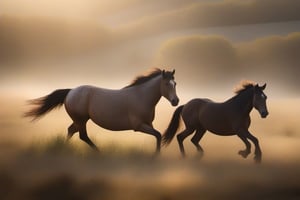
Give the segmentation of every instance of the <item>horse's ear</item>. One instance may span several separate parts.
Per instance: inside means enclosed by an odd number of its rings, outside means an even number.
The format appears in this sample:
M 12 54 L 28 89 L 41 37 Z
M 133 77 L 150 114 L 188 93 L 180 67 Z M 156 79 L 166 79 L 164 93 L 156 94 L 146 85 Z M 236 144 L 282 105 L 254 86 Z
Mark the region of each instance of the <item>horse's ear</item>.
M 173 69 L 172 74 L 173 76 L 175 73 L 175 69 Z
M 266 82 L 264 85 L 260 87 L 262 91 L 263 90 L 266 88 Z

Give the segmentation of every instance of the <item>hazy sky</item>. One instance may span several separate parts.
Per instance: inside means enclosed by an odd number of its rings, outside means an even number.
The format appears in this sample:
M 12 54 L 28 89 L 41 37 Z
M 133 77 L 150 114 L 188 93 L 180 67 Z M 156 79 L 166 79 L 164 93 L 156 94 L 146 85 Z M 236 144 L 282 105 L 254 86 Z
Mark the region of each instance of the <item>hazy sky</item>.
M 212 1 L 204 0 L 168 0 L 164 1 L 128 0 L 121 1 L 99 0 L 42 0 L 37 2 L 33 0 L 1 0 L 0 5 L 0 82 L 2 90 L 27 96 L 42 94 L 57 88 L 73 87 L 84 84 L 93 84 L 101 87 L 120 88 L 129 83 L 133 77 L 153 67 L 171 69 L 175 68 L 178 85 L 182 94 L 186 91 L 191 93 L 195 92 L 195 96 L 205 95 L 207 91 L 214 93 L 225 90 L 230 97 L 232 87 L 243 79 L 250 79 L 262 83 L 267 82 L 271 92 L 275 96 L 285 95 L 299 96 L 299 90 L 300 58 L 297 54 L 300 50 L 300 1 L 294 0 L 221 0 Z

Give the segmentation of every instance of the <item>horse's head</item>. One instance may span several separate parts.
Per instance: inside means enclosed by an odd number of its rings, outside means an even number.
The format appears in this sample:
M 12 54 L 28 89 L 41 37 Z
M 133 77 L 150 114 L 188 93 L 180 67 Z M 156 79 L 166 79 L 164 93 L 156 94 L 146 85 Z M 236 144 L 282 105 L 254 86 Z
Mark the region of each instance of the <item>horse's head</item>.
M 162 96 L 163 96 L 170 101 L 169 102 L 174 106 L 177 106 L 179 102 L 179 98 L 177 97 L 176 90 L 176 83 L 174 80 L 174 78 L 175 70 L 174 70 L 171 72 L 163 70 L 162 73 L 161 85 L 160 88 Z
M 264 86 L 259 86 L 257 83 L 254 87 L 254 91 L 253 104 L 254 108 L 257 109 L 260 114 L 262 118 L 266 118 L 269 113 L 267 109 L 266 102 L 267 97 L 264 93 L 263 91 L 266 87 L 266 84 L 262 85 Z

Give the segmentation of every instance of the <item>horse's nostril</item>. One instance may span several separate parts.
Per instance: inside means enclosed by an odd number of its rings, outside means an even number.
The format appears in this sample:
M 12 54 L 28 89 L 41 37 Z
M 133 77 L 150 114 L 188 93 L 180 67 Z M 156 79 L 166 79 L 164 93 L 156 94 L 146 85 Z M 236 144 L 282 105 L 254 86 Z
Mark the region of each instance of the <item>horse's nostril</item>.
M 266 111 L 265 111 L 261 113 L 262 118 L 266 118 L 267 117 L 269 113 Z
M 179 99 L 173 99 L 171 102 L 173 106 L 177 106 L 179 102 Z

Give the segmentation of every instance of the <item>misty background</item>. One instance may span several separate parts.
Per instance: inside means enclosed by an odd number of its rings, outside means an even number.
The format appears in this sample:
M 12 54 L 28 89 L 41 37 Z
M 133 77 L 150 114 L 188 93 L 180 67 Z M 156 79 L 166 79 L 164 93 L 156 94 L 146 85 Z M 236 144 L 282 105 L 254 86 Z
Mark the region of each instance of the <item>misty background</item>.
M 296 119 L 299 115 L 300 33 L 300 1 L 294 0 L 210 0 L 167 0 L 163 1 L 129 0 L 120 1 L 100 0 L 44 0 L 40 1 L 28 0 L 1 0 L 0 5 L 0 120 L 2 141 L 29 141 L 33 138 L 41 138 L 60 133 L 64 136 L 71 121 L 63 109 L 53 112 L 37 123 L 29 123 L 29 120 L 21 117 L 22 113 L 27 110 L 26 100 L 43 96 L 59 88 L 72 88 L 82 85 L 89 84 L 107 88 L 118 89 L 130 83 L 136 75 L 142 74 L 155 67 L 169 70 L 176 69 L 177 92 L 182 104 L 193 98 L 207 97 L 217 101 L 223 101 L 233 96 L 233 89 L 242 80 L 251 80 L 262 84 L 267 83 L 268 104 L 270 113 L 269 119 L 261 120 L 257 113 L 253 113 L 254 134 L 260 138 L 266 135 L 298 136 L 299 127 Z M 100 142 L 105 138 L 120 144 L 136 140 L 141 147 L 150 144 L 152 149 L 154 141 L 147 136 L 130 131 L 123 136 L 119 134 L 116 135 L 90 124 L 90 135 Z M 155 127 L 162 132 L 167 125 L 174 110 L 166 100 L 161 100 L 156 110 Z M 216 146 L 222 144 L 213 137 L 212 141 Z M 294 146 L 287 142 L 282 145 Z M 232 143 L 240 144 L 238 139 Z
M 299 123 L 300 109 L 300 55 L 300 0 L 121 0 L 0 0 L 0 199 L 6 200 L 17 199 L 121 199 L 209 199 L 300 199 L 299 166 L 300 127 Z M 261 85 L 266 83 L 267 106 L 270 114 L 263 120 L 256 110 L 252 110 L 250 132 L 259 139 L 264 161 L 259 166 L 253 163 L 253 150 L 246 160 L 236 153 L 246 147 L 237 136 L 221 137 L 207 132 L 200 142 L 205 154 L 201 160 L 189 136 L 184 142 L 187 158 L 182 160 L 176 139 L 167 148 L 163 148 L 159 157 L 153 160 L 156 139 L 152 136 L 132 131 L 108 131 L 89 122 L 87 127 L 88 135 L 99 148 L 101 154 L 96 154 L 75 134 L 69 142 L 65 142 L 67 130 L 72 121 L 63 108 L 52 111 L 43 118 L 33 123 L 27 118 L 23 118 L 22 114 L 30 109 L 27 100 L 44 96 L 57 89 L 70 88 L 88 84 L 106 88 L 119 89 L 127 85 L 138 75 L 143 74 L 156 67 L 168 70 L 176 69 L 177 92 L 181 106 L 193 98 L 209 98 L 220 103 L 234 96 L 234 89 L 243 80 L 251 80 Z M 162 98 L 157 105 L 154 127 L 163 134 L 175 110 L 166 99 Z

